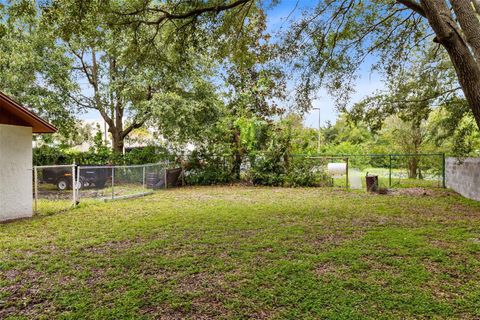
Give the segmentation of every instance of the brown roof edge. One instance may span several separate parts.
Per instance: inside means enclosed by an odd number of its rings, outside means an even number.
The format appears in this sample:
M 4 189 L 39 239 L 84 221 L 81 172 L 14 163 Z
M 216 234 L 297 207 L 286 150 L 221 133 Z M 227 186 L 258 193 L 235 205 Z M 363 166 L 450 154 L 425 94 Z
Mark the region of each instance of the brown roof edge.
M 57 131 L 57 128 L 34 113 L 11 98 L 2 92 L 0 90 L 0 99 L 4 100 L 7 104 L 17 116 L 27 122 L 32 126 L 32 133 L 53 133 Z

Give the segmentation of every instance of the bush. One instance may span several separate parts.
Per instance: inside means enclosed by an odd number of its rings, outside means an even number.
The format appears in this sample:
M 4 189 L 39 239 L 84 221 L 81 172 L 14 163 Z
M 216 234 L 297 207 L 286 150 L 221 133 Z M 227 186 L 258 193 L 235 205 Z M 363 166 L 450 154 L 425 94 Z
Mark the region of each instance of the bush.
M 318 159 L 305 157 L 288 157 L 270 154 L 266 154 L 256 159 L 255 163 L 249 172 L 248 177 L 253 184 L 258 185 L 296 187 L 331 186 L 331 178 L 326 172 L 326 162 Z
M 60 148 L 44 145 L 38 148 L 33 148 L 33 164 L 38 166 L 41 165 L 51 165 L 72 164 L 73 160 L 70 155 Z
M 309 187 L 316 186 L 320 185 L 323 179 L 329 176 L 324 176 L 323 172 L 315 170 L 318 165 L 318 161 L 313 161 L 307 158 L 293 158 L 290 163 L 286 177 L 285 175 L 284 185 L 292 187 Z
M 145 147 L 132 149 L 131 151 L 125 153 L 122 160 L 123 164 L 137 164 L 156 163 L 164 161 L 175 161 L 176 155 L 170 152 L 164 147 L 150 146 Z
M 282 153 L 275 151 L 268 151 L 261 155 L 255 157 L 252 162 L 252 165 L 246 177 L 255 185 L 280 186 L 284 184 L 285 179 L 285 175 L 287 171 L 287 164 Z
M 96 150 L 92 150 L 85 152 L 76 151 L 74 150 L 62 149 L 58 147 L 53 147 L 45 145 L 38 148 L 33 148 L 33 165 L 55 165 L 70 164 L 74 163 L 82 165 L 102 165 L 121 162 L 118 156 L 116 158 L 112 152 L 107 149 Z
M 158 147 L 151 146 L 135 149 L 123 155 L 114 154 L 107 146 L 100 146 L 92 147 L 89 151 L 83 152 L 44 145 L 33 149 L 33 165 L 58 165 L 75 163 L 81 165 L 107 165 L 111 164 L 124 165 L 156 163 L 169 160 L 174 161 L 176 156 L 172 153 L 169 153 L 167 149 Z
M 188 158 L 186 162 L 187 164 L 185 175 L 185 183 L 192 185 L 207 185 L 229 183 L 233 182 L 232 166 L 227 157 L 211 155 L 200 154 L 194 151 Z

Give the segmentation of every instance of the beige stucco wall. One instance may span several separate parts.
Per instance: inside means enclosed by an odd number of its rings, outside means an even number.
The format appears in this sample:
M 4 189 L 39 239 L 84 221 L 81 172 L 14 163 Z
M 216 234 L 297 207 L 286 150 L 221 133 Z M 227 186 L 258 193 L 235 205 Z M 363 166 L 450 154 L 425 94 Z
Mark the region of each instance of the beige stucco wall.
M 0 221 L 2 221 L 32 216 L 32 138 L 32 128 L 26 127 L 0 124 Z

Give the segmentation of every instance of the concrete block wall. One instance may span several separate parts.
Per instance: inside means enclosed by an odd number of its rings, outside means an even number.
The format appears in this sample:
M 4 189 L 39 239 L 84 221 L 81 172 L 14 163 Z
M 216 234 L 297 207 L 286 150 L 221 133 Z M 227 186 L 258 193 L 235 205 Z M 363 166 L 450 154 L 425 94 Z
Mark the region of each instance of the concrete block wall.
M 467 198 L 480 201 L 480 158 L 464 158 L 460 159 L 454 158 L 446 158 L 445 165 L 445 172 L 446 186 Z

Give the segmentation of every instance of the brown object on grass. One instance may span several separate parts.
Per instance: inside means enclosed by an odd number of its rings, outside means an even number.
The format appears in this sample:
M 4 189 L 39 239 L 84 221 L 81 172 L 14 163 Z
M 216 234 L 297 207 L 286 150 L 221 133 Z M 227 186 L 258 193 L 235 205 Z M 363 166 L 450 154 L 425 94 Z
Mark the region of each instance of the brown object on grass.
M 377 192 L 378 190 L 378 176 L 376 175 L 369 175 L 367 172 L 366 179 L 366 187 L 368 192 Z

